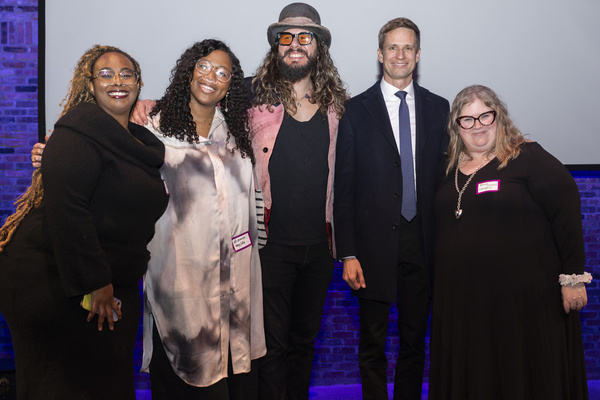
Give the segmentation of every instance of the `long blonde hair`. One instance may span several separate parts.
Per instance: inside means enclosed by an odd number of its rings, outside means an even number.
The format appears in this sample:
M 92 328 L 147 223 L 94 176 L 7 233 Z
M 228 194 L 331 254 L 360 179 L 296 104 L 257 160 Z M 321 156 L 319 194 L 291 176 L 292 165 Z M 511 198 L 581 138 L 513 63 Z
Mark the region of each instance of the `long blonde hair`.
M 456 120 L 460 115 L 462 108 L 478 100 L 496 112 L 496 124 L 497 128 L 495 145 L 488 153 L 494 153 L 500 162 L 498 169 L 504 168 L 510 160 L 515 158 L 520 154 L 521 146 L 525 141 L 525 139 L 520 131 L 515 125 L 509 116 L 508 111 L 505 105 L 498 97 L 495 92 L 486 86 L 478 85 L 472 85 L 459 92 L 452 105 L 450 116 L 448 123 L 449 143 L 448 152 L 448 162 L 445 175 L 449 175 L 458 163 L 461 153 L 470 156 L 460 135 L 460 128 Z
M 70 82 L 69 89 L 67 94 L 60 104 L 63 108 L 59 118 L 61 117 L 81 103 L 96 103 L 96 100 L 88 87 L 93 77 L 93 68 L 96 61 L 104 54 L 114 52 L 120 53 L 132 61 L 136 72 L 139 78 L 138 95 L 143 84 L 141 78 L 141 71 L 138 62 L 126 53 L 116 47 L 95 45 L 85 52 L 78 62 L 73 77 Z M 32 183 L 25 193 L 15 201 L 16 211 L 8 217 L 5 223 L 0 230 L 0 253 L 4 250 L 5 245 L 10 241 L 16 230 L 25 217 L 35 208 L 41 204 L 44 190 L 43 189 L 41 169 L 39 168 L 32 173 Z

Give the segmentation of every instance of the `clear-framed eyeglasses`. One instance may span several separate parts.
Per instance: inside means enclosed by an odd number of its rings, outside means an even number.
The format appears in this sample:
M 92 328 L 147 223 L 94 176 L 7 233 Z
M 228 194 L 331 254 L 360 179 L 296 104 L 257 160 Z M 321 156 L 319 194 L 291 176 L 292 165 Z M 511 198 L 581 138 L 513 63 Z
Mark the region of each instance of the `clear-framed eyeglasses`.
M 492 111 L 485 112 L 481 114 L 477 117 L 469 116 L 461 116 L 456 119 L 456 121 L 461 128 L 466 129 L 471 129 L 475 126 L 475 122 L 478 121 L 483 126 L 488 126 L 493 124 L 495 120 L 496 116 L 496 112 L 492 110 Z
M 201 59 L 197 62 L 195 67 L 197 71 L 203 75 L 208 75 L 214 69 L 217 80 L 223 83 L 226 83 L 230 81 L 233 75 L 226 67 L 220 66 L 215 67 L 209 60 Z
M 98 71 L 93 77 L 93 79 L 97 79 L 100 84 L 105 86 L 112 85 L 115 81 L 117 76 L 119 76 L 122 84 L 129 86 L 133 86 L 137 84 L 139 79 L 138 74 L 134 71 L 126 68 L 122 70 L 118 74 L 113 70 L 109 68 L 105 68 Z
M 287 46 L 291 45 L 295 37 L 296 37 L 300 45 L 306 46 L 311 44 L 314 36 L 312 32 L 302 32 L 294 34 L 287 32 L 279 32 L 278 35 L 278 41 L 281 46 Z

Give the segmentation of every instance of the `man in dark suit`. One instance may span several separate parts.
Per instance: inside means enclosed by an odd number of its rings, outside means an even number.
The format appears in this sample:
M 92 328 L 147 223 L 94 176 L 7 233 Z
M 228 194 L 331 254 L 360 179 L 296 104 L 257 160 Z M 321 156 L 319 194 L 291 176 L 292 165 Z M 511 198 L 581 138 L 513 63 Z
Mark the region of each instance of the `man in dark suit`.
M 396 301 L 398 308 L 398 324 L 400 347 L 396 365 L 394 399 L 420 399 L 425 357 L 425 338 L 431 302 L 430 286 L 434 229 L 432 208 L 438 164 L 447 145 L 446 125 L 449 109 L 448 101 L 428 91 L 413 81 L 413 73 L 420 56 L 420 31 L 413 22 L 405 18 L 396 18 L 382 27 L 379 34 L 378 58 L 383 67 L 383 79 L 366 91 L 348 101 L 345 114 L 340 122 L 336 155 L 334 208 L 334 230 L 338 257 L 344 260 L 343 277 L 359 300 L 360 320 L 359 365 L 364 399 L 387 399 L 387 359 L 384 351 L 387 334 L 390 303 Z

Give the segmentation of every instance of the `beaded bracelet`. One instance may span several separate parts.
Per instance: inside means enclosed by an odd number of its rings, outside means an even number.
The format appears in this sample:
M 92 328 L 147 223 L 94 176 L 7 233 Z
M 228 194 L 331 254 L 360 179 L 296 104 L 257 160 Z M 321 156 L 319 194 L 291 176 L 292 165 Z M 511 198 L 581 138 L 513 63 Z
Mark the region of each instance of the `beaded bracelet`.
M 560 274 L 559 277 L 559 283 L 563 286 L 567 286 L 569 285 L 574 286 L 579 283 L 590 283 L 592 279 L 592 275 L 588 272 L 584 272 L 584 273 L 579 275 L 575 274 L 570 275 Z

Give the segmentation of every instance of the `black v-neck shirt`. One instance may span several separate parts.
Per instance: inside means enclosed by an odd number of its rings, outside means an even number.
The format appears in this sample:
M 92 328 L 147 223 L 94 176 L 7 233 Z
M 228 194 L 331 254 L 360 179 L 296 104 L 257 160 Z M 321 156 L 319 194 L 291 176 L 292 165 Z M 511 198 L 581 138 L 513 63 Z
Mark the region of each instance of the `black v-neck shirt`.
M 314 244 L 327 241 L 326 222 L 326 204 L 327 182 L 329 172 L 328 157 L 330 139 L 328 119 L 318 110 L 309 121 L 303 122 L 298 121 L 286 113 L 279 131 L 269 163 L 269 170 L 272 198 L 272 207 L 268 226 L 269 232 L 269 242 L 296 245 Z

